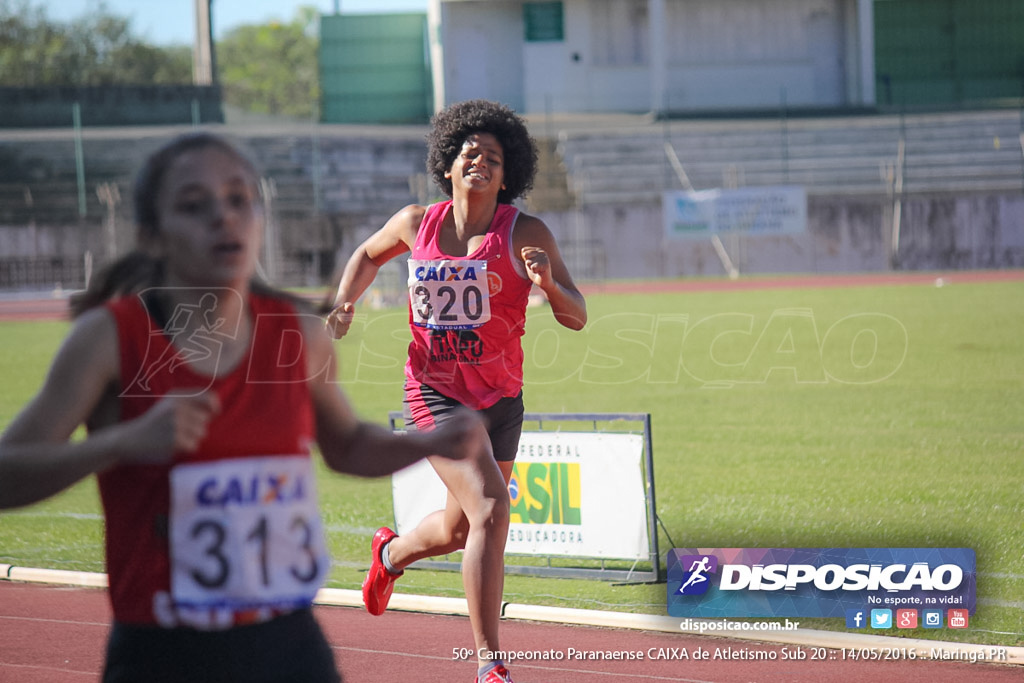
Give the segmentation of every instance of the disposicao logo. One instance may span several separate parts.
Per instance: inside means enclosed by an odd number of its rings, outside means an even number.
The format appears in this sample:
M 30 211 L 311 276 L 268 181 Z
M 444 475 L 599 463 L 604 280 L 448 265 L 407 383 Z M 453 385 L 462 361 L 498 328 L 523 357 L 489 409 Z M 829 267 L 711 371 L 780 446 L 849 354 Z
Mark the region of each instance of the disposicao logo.
M 856 548 L 768 548 L 764 549 L 726 548 L 702 549 L 674 549 L 668 553 L 667 611 L 671 616 L 712 618 L 719 617 L 850 617 L 852 613 L 899 608 L 954 607 L 973 613 L 976 596 L 975 554 L 972 549 Z
M 693 595 L 704 594 L 710 586 L 709 574 L 714 574 L 718 567 L 718 558 L 714 555 L 691 555 L 679 557 L 681 564 L 689 567 L 678 590 L 679 595 Z

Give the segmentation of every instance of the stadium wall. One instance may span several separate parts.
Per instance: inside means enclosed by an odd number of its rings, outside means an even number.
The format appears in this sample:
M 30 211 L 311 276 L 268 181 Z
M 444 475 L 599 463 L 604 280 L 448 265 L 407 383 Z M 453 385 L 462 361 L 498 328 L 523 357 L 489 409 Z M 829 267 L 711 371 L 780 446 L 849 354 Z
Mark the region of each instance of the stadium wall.
M 891 252 L 891 210 L 885 201 L 868 199 L 819 197 L 809 200 L 807 234 L 785 236 L 724 236 L 723 245 L 742 274 L 883 272 L 891 269 L 926 270 L 1024 268 L 1024 198 L 1017 196 L 975 195 L 916 198 L 904 202 L 899 257 L 894 262 Z M 660 207 L 603 205 L 579 211 L 537 212 L 558 237 L 566 261 L 579 281 L 622 279 L 722 276 L 726 273 L 710 241 L 669 239 L 664 236 Z M 56 224 L 0 225 L 0 288 L 78 287 L 84 282 L 84 253 L 90 252 L 98 266 L 108 253 L 104 221 L 94 220 Z M 278 252 L 273 279 L 285 285 L 325 286 L 334 268 L 344 262 L 356 245 L 387 219 L 387 211 L 326 213 L 315 219 L 295 214 L 275 216 Z M 130 243 L 127 209 L 119 217 L 119 244 Z
M 808 198 L 808 229 L 805 234 L 779 236 L 723 235 L 722 244 L 741 274 L 881 272 L 893 269 L 922 270 L 1024 268 L 1024 195 L 964 194 L 906 197 L 902 205 L 898 254 L 892 254 L 893 204 L 886 197 L 813 196 Z M 714 277 L 726 275 L 724 268 L 710 240 L 669 238 L 664 233 L 661 206 L 608 204 L 585 207 L 576 211 L 539 213 L 556 235 L 568 264 L 580 280 L 636 278 Z
M 376 129 L 321 125 L 314 136 L 307 127 L 235 134 L 264 170 L 271 211 L 265 260 L 270 278 L 285 285 L 322 286 L 359 243 L 404 204 L 436 200 L 438 192 L 428 185 L 423 170 L 426 152 L 423 127 Z M 70 133 L 24 131 L 0 136 L 0 289 L 82 286 L 89 252 L 96 266 L 131 247 L 130 182 L 140 160 L 176 129 L 110 130 L 85 133 L 85 189 L 76 190 L 74 140 Z M 723 236 L 723 245 L 741 273 L 834 272 L 877 272 L 894 268 L 919 270 L 1024 267 L 1024 193 L 974 190 L 904 195 L 898 256 L 892 257 L 893 198 L 883 193 L 851 195 L 809 194 L 807 233 L 789 236 Z M 625 278 L 721 276 L 724 271 L 712 244 L 705 240 L 672 239 L 665 235 L 660 202 L 580 204 L 570 196 L 552 198 L 537 190 L 522 207 L 544 219 L 556 234 L 568 263 L 579 281 Z M 554 179 L 544 179 L 542 191 L 558 186 Z M 117 195 L 111 204 L 103 191 Z

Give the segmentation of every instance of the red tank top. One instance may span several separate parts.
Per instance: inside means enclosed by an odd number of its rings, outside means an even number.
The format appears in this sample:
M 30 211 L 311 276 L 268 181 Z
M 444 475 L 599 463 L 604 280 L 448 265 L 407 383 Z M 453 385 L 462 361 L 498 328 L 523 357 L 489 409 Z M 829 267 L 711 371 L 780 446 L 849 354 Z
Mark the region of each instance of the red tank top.
M 479 410 L 491 406 L 502 398 L 519 395 L 523 382 L 523 355 L 521 338 L 525 330 L 526 308 L 532 284 L 519 257 L 513 252 L 512 233 L 519 211 L 511 205 L 499 204 L 488 232 L 478 249 L 465 257 L 451 257 L 441 251 L 438 240 L 442 224 L 452 205 L 451 200 L 429 206 L 418 231 L 409 261 L 409 319 L 412 336 L 406 367 L 407 391 L 414 391 L 423 383 L 471 408 Z
M 115 619 L 123 623 L 173 625 L 179 623 L 177 595 L 172 588 L 172 575 L 176 575 L 172 536 L 173 518 L 189 522 L 193 535 L 190 550 L 200 579 L 225 582 L 198 611 L 218 610 L 220 624 L 191 624 L 218 629 L 242 622 L 238 616 L 253 609 L 264 612 L 300 606 L 304 600 L 276 599 L 266 604 L 227 594 L 228 570 L 236 571 L 247 542 L 217 536 L 232 526 L 216 520 L 218 515 L 247 502 L 270 500 L 276 492 L 283 503 L 276 509 L 287 510 L 286 498 L 298 494 L 315 496 L 311 481 L 306 492 L 293 487 L 303 476 L 293 476 L 286 493 L 285 476 L 261 470 L 260 463 L 281 464 L 291 473 L 308 468 L 310 448 L 315 432 L 300 322 L 293 306 L 284 300 L 251 294 L 249 302 L 254 327 L 248 355 L 228 374 L 214 380 L 189 369 L 189 359 L 216 351 L 218 338 L 235 333 L 208 319 L 202 334 L 193 334 L 175 347 L 168 335 L 176 328 L 175 316 L 205 314 L 201 309 L 176 311 L 164 329 L 151 318 L 140 297 L 124 297 L 106 305 L 116 321 L 121 365 L 120 420 L 127 421 L 142 415 L 164 395 L 175 390 L 209 388 L 217 392 L 223 410 L 209 423 L 207 435 L 195 453 L 175 455 L 173 465 L 153 466 L 119 465 L 98 476 L 106 523 L 106 553 L 110 595 Z M 206 525 L 176 509 L 179 474 L 194 470 L 195 490 L 215 515 Z M 261 551 L 267 527 L 246 536 L 251 550 L 264 560 L 263 581 L 273 580 Z M 309 533 L 322 533 L 319 517 L 308 521 Z M 317 561 L 310 554 L 310 563 L 299 574 L 312 582 L 308 571 Z

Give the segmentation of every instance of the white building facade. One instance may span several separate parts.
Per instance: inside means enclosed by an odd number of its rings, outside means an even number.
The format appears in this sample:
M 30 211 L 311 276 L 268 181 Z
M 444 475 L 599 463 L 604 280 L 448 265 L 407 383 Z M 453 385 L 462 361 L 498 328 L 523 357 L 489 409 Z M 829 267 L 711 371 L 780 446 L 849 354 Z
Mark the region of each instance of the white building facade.
M 694 113 L 791 108 L 823 109 L 872 107 L 875 103 L 873 0 L 563 0 L 559 2 L 524 2 L 520 0 L 429 0 L 428 40 L 431 57 L 435 108 L 474 97 L 501 101 L 523 113 Z

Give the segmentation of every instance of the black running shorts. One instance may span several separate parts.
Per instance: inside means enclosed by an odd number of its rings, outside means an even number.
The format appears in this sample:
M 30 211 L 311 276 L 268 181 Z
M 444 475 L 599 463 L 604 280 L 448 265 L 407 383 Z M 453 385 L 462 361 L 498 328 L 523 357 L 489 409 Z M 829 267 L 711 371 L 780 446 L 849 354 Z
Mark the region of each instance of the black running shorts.
M 523 396 L 521 391 L 517 396 L 503 398 L 493 405 L 478 412 L 486 419 L 494 457 L 499 462 L 510 462 L 515 460 L 518 450 L 524 414 Z M 411 429 L 430 430 L 445 421 L 455 411 L 463 406 L 458 401 L 442 394 L 428 385 L 421 384 L 416 392 L 406 392 L 403 406 L 406 428 Z

